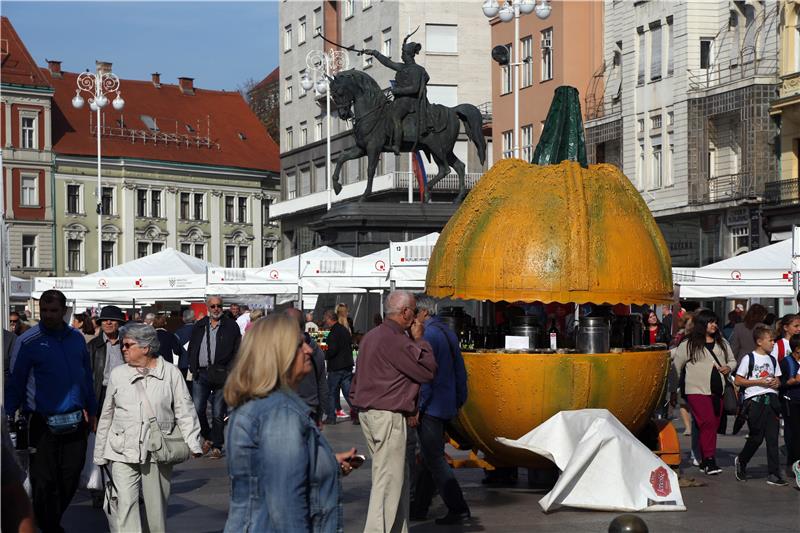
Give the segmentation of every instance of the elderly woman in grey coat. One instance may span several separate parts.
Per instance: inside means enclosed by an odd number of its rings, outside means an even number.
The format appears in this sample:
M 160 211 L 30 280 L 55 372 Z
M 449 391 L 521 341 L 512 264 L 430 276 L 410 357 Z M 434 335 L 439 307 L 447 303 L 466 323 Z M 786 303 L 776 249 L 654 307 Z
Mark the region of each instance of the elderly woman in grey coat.
M 178 426 L 190 450 L 196 457 L 202 454 L 199 438 L 200 426 L 187 386 L 178 368 L 157 355 L 159 345 L 155 328 L 145 324 L 132 324 L 121 329 L 122 351 L 126 364 L 114 368 L 109 379 L 106 398 L 98 424 L 94 458 L 95 464 L 102 465 L 111 462 L 111 475 L 118 492 L 118 511 L 114 517 L 117 522 L 111 531 L 137 532 L 141 531 L 164 532 L 167 501 L 169 496 L 172 465 L 156 463 L 146 448 L 149 433 L 147 413 L 151 408 L 162 431 L 169 434 Z M 139 502 L 140 485 L 144 500 L 146 520 L 144 524 L 140 523 Z M 142 383 L 150 408 L 143 401 L 138 382 Z

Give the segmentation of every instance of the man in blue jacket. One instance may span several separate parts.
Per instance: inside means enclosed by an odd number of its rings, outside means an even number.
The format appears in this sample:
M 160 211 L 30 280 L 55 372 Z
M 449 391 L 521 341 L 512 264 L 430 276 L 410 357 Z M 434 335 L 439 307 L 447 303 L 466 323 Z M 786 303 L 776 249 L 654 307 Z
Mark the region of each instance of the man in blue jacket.
M 432 382 L 421 385 L 419 400 L 419 419 L 417 427 L 418 440 L 423 463 L 417 466 L 412 502 L 411 519 L 423 520 L 426 515 L 436 488 L 448 509 L 447 515 L 435 521 L 441 525 L 459 524 L 470 518 L 470 511 L 457 480 L 444 455 L 446 424 L 455 417 L 467 398 L 466 370 L 456 334 L 440 319 L 435 315 L 435 302 L 430 296 L 417 294 L 417 320 L 424 325 L 424 338 L 432 346 L 438 368 Z
M 50 290 L 43 292 L 40 301 L 41 322 L 26 332 L 18 339 L 11 357 L 11 374 L 6 392 L 5 409 L 13 417 L 18 409 L 30 415 L 29 430 L 29 443 L 36 452 L 31 454 L 30 469 L 34 510 L 37 524 L 44 533 L 64 531 L 59 524 L 78 487 L 79 477 L 84 464 L 88 433 L 96 428 L 97 403 L 93 385 L 92 370 L 84 337 L 79 331 L 67 325 L 63 318 L 66 311 L 66 298 L 59 290 Z

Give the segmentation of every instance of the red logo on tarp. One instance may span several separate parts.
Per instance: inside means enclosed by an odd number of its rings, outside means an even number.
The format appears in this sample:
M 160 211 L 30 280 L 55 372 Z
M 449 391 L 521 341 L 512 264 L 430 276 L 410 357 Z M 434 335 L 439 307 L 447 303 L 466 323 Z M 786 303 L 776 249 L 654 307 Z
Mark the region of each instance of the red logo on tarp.
M 270 279 L 277 280 L 279 279 L 279 272 L 276 270 L 271 270 L 269 273 L 269 275 Z
M 668 472 L 662 465 L 650 473 L 650 482 L 657 496 L 662 497 L 668 496 L 671 492 L 671 487 Z

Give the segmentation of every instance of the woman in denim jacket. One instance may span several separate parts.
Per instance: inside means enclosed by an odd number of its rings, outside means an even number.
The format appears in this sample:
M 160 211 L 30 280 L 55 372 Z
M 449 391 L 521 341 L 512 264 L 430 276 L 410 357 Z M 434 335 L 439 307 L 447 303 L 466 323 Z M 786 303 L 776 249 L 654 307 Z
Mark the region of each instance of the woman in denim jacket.
M 231 500 L 225 532 L 237 533 L 258 532 L 340 532 L 343 527 L 340 475 L 347 475 L 352 469 L 349 463 L 356 449 L 335 455 L 310 416 L 310 409 L 292 390 L 312 368 L 310 357 L 312 352 L 295 321 L 285 315 L 273 315 L 257 322 L 244 338 L 238 359 L 225 385 L 224 392 L 226 403 L 233 409 L 228 425 L 226 439 L 228 443 L 228 469 L 231 482 Z

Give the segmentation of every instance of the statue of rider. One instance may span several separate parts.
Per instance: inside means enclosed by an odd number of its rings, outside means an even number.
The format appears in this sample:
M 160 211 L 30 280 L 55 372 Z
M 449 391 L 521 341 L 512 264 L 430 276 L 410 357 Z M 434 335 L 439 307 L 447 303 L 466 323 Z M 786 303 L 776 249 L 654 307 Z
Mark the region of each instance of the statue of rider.
M 415 146 L 422 133 L 428 130 L 428 103 L 426 93 L 426 87 L 430 77 L 424 68 L 416 63 L 413 57 L 421 51 L 421 44 L 414 42 L 407 42 L 410 34 L 404 39 L 401 56 L 402 64 L 393 61 L 376 50 L 369 49 L 362 52 L 374 57 L 383 65 L 397 72 L 394 85 L 391 90 L 394 97 L 394 101 L 391 107 L 393 125 L 392 146 L 395 155 L 399 155 L 403 137 L 403 118 L 412 113 L 416 113 Z

